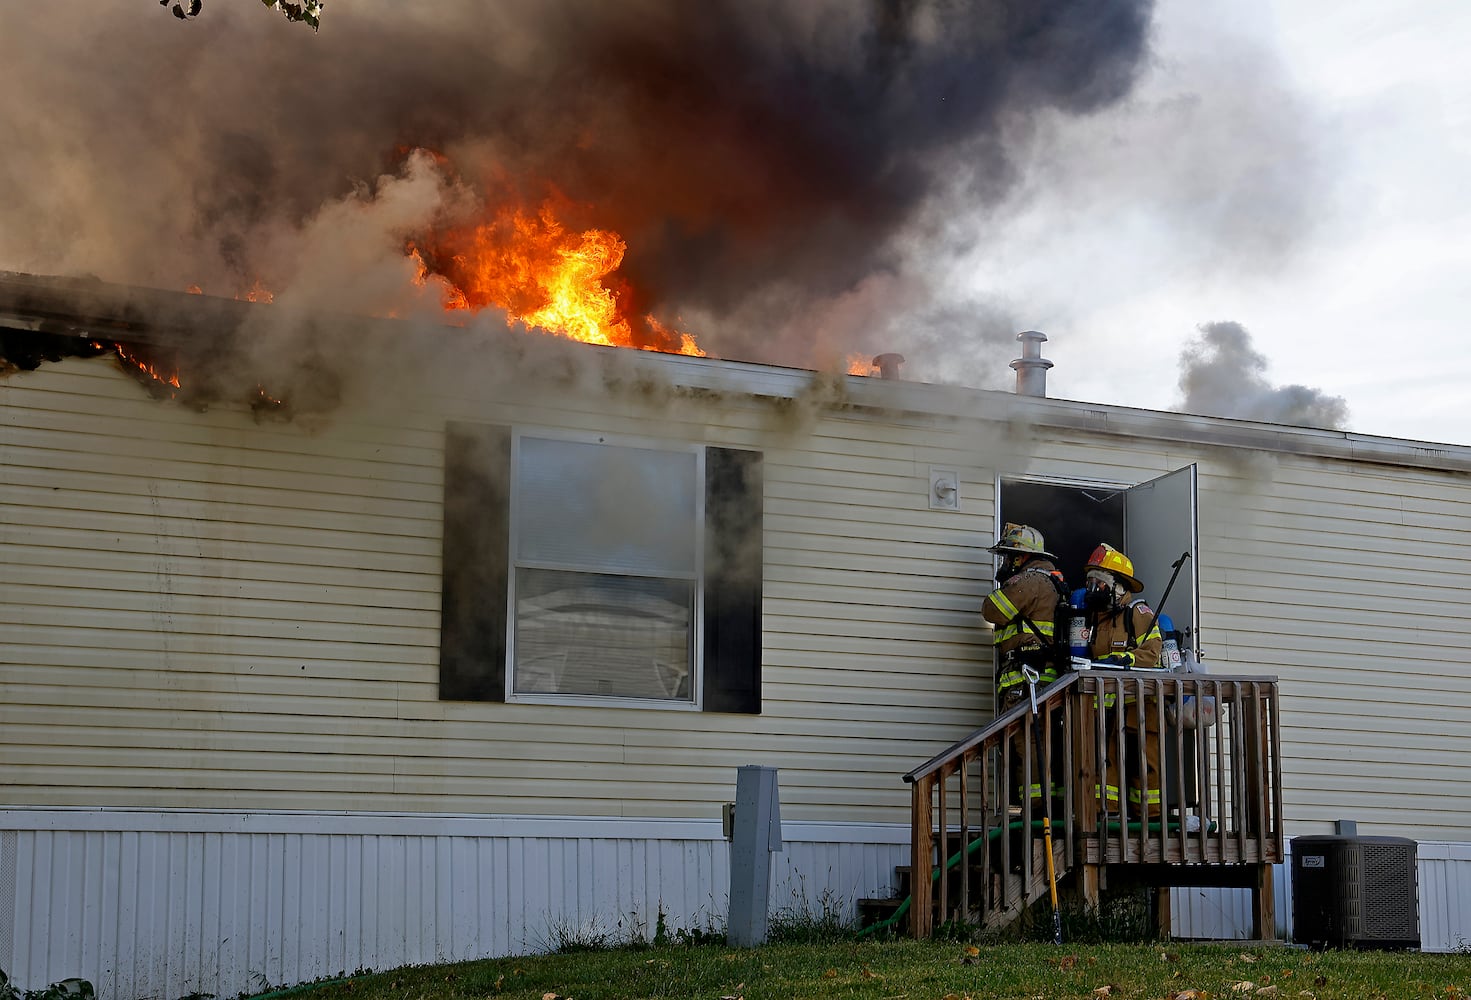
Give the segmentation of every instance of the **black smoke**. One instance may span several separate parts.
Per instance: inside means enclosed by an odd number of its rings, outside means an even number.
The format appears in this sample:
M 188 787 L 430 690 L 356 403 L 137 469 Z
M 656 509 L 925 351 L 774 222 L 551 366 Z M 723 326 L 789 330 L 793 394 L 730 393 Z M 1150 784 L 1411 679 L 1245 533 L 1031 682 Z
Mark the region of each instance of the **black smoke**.
M 1178 409 L 1189 413 L 1245 419 L 1291 425 L 1340 429 L 1346 427 L 1349 412 L 1344 398 L 1328 395 L 1321 390 L 1298 384 L 1274 386 L 1266 379 L 1267 359 L 1253 348 L 1250 334 L 1241 324 L 1229 321 L 1207 323 L 1199 326 L 1200 337 L 1188 343 L 1181 353 L 1179 385 L 1184 397 Z
M 716 326 L 717 352 L 760 360 L 805 361 L 798 348 L 762 358 L 771 324 L 896 275 L 911 223 L 943 193 L 965 192 L 955 213 L 998 200 L 1016 179 L 1002 129 L 1041 111 L 1086 115 L 1126 95 L 1146 55 L 1152 0 L 807 0 L 621 0 L 443 0 L 428 5 L 376 0 L 336 5 L 317 34 L 248 4 L 215 3 L 190 20 L 158 18 L 155 5 L 59 0 L 8 9 L 0 39 L 0 123 L 11 151 L 0 165 L 0 268 L 46 273 L 92 273 L 109 280 L 230 293 L 264 275 L 272 283 L 310 283 L 321 263 L 283 250 L 282 234 L 302 229 L 334 200 L 382 197 L 379 175 L 395 175 L 414 146 L 444 153 L 446 182 L 490 201 L 560 194 L 580 208 L 568 224 L 615 229 L 630 244 L 623 273 L 646 297 L 640 306 L 670 318 L 699 317 Z

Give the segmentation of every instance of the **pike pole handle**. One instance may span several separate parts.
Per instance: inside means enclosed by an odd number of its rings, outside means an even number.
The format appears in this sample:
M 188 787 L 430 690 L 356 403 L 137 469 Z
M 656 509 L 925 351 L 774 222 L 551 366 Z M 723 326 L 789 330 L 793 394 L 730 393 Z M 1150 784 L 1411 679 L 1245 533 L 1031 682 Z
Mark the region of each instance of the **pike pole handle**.
M 1147 636 L 1154 627 L 1173 588 L 1181 569 L 1186 561 L 1190 558 L 1190 552 L 1186 549 L 1172 565 L 1173 572 L 1160 600 L 1154 608 L 1154 612 L 1147 627 L 1142 631 L 1141 636 Z

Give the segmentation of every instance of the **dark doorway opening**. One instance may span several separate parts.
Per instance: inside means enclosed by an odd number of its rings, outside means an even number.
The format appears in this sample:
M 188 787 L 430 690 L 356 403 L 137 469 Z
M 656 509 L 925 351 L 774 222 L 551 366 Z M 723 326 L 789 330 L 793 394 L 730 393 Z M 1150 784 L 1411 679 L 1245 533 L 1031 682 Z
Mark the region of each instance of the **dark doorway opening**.
M 1107 542 L 1120 549 L 1124 549 L 1124 488 L 1088 488 L 1022 480 L 1003 479 L 1000 484 L 998 521 L 1028 524 L 1042 533 L 1048 550 L 1058 556 L 1057 565 L 1071 587 L 1082 587 L 1087 558 L 1100 542 Z

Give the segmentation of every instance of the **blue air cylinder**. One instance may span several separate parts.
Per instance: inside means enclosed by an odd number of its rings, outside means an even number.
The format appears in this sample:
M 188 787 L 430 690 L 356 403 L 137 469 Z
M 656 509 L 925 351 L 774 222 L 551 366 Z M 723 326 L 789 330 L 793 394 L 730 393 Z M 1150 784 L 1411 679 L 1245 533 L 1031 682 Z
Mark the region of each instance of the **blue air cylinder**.
M 1071 593 L 1069 602 L 1072 609 L 1070 620 L 1068 637 L 1071 657 L 1089 659 L 1088 631 L 1086 625 L 1086 614 L 1084 604 L 1085 590 L 1080 588 Z
M 1183 663 L 1179 645 L 1179 633 L 1174 630 L 1173 623 L 1168 615 L 1162 613 L 1158 616 L 1157 624 L 1163 637 L 1162 643 L 1160 668 L 1179 672 L 1182 669 Z

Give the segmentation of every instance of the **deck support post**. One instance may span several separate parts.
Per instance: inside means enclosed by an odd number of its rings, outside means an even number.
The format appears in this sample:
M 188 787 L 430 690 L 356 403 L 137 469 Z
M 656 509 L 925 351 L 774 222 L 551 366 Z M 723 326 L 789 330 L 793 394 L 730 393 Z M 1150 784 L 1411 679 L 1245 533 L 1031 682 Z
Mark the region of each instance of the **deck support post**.
M 1166 885 L 1153 887 L 1153 912 L 1155 920 L 1157 936 L 1162 940 L 1170 939 L 1172 931 L 1171 886 Z
M 933 851 L 932 779 L 926 778 L 915 782 L 912 787 L 912 832 L 910 880 L 911 892 L 911 905 L 909 916 L 911 936 L 917 939 L 927 939 L 933 935 L 932 889 Z
M 1101 899 L 1101 870 L 1099 865 L 1093 864 L 1083 864 L 1078 867 L 1076 884 L 1074 890 L 1078 901 L 1085 909 L 1096 913 L 1099 907 Z
M 1257 940 L 1264 941 L 1275 940 L 1276 932 L 1273 868 L 1271 864 L 1258 864 L 1252 888 L 1253 937 Z

